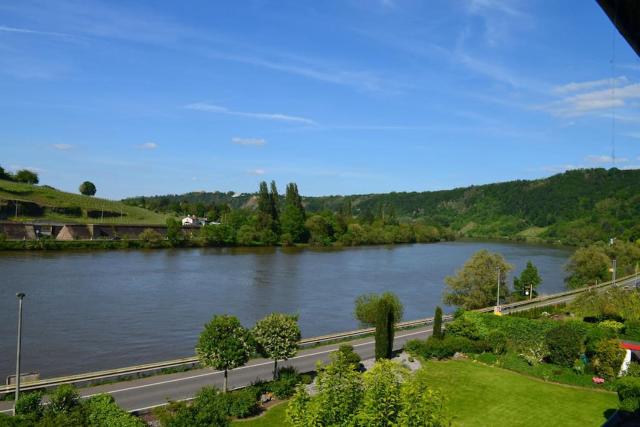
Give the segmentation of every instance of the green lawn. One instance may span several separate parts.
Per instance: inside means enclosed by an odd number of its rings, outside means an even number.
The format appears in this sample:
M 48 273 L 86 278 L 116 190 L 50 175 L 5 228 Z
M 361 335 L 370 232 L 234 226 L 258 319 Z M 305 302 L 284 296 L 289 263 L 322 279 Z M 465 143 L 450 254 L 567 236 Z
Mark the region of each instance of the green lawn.
M 450 361 L 427 361 L 426 366 L 434 387 L 439 389 L 448 397 L 448 406 L 453 417 L 453 426 L 518 426 L 529 427 L 574 426 L 578 427 L 601 426 L 606 419 L 605 414 L 610 415 L 617 407 L 617 395 L 612 393 L 547 383 L 527 377 L 517 373 L 471 361 Z M 266 427 L 285 426 L 286 403 L 275 406 L 260 417 L 244 421 L 235 421 L 231 424 L 236 427 Z
M 120 214 L 122 212 L 124 223 L 165 224 L 167 216 L 153 212 L 149 210 L 127 205 L 118 201 L 115 201 L 60 191 L 47 186 L 26 184 L 3 180 L 0 180 L 0 200 L 7 200 L 34 203 L 44 208 L 44 214 L 40 216 L 35 216 L 19 211 L 18 221 L 29 221 L 34 219 L 67 222 L 98 223 L 121 223 Z M 87 218 L 86 215 L 66 214 L 63 209 L 78 209 L 84 211 L 105 212 L 104 218 Z
M 428 361 L 426 365 L 434 386 L 440 389 L 449 399 L 448 405 L 454 417 L 454 426 L 494 426 L 498 425 L 519 426 L 601 426 L 606 419 L 605 412 L 609 415 L 617 408 L 617 398 L 616 394 L 541 382 L 510 371 L 470 361 L 450 361 Z
M 285 414 L 287 406 L 287 402 L 282 402 L 272 407 L 265 413 L 261 416 L 246 420 L 237 420 L 232 422 L 232 426 L 239 427 L 280 427 L 285 426 Z

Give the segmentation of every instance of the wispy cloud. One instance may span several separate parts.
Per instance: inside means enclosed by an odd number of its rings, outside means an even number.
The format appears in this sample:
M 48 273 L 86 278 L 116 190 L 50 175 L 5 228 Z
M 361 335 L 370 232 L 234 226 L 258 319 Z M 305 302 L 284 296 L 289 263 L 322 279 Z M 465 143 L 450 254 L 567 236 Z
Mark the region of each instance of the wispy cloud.
M 232 110 L 222 106 L 200 102 L 199 103 L 195 103 L 184 106 L 185 109 L 221 114 L 258 119 L 266 120 L 290 122 L 312 125 L 317 123 L 308 118 L 277 113 L 248 112 Z
M 584 159 L 590 163 L 601 164 L 613 163 L 614 160 L 611 156 L 607 155 L 589 155 Z M 617 162 L 623 163 L 628 162 L 628 158 L 622 157 L 616 157 L 615 160 Z
M 612 79 L 604 79 L 582 82 L 572 82 L 564 85 L 558 86 L 554 88 L 554 92 L 561 94 L 565 94 L 575 92 L 579 92 L 587 90 L 591 90 L 600 88 L 605 87 L 610 87 L 614 84 L 619 85 L 628 83 L 628 80 L 626 76 L 622 76 Z
M 263 175 L 267 172 L 264 169 L 258 168 L 256 169 L 255 169 L 248 171 L 249 174 L 254 175 Z
M 24 28 L 11 27 L 7 26 L 0 25 L 0 32 L 15 33 L 29 35 L 53 36 L 58 37 L 73 37 L 72 35 L 64 33 L 52 32 L 45 31 L 35 30 Z
M 137 147 L 141 149 L 148 150 L 153 150 L 157 148 L 158 146 L 156 143 L 152 142 L 144 142 L 146 143 L 140 144 Z
M 261 138 L 245 138 L 235 137 L 231 139 L 233 143 L 238 145 L 253 146 L 261 146 L 266 144 L 266 140 Z
M 69 150 L 73 148 L 73 145 L 64 143 L 59 143 L 55 144 L 52 144 L 52 147 L 58 150 L 64 151 L 65 150 Z
M 601 89 L 577 94 L 565 97 L 550 104 L 540 107 L 544 110 L 546 110 L 557 116 L 569 117 L 578 116 L 610 109 L 614 107 L 626 107 L 628 100 L 636 100 L 640 99 L 640 84 L 636 83 L 617 88 L 613 91 L 608 89 L 604 90 Z

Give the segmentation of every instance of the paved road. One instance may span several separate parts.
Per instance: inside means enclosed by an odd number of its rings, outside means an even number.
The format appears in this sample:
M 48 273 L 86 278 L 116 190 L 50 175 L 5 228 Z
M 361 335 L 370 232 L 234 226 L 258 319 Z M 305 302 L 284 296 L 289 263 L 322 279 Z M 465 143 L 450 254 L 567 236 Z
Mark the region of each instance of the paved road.
M 192 398 L 202 387 L 213 385 L 221 388 L 223 381 L 223 372 L 205 368 L 172 374 L 155 376 L 143 379 L 79 389 L 80 395 L 86 397 L 101 393 L 107 393 L 112 394 L 120 406 L 129 411 L 140 411 L 163 405 L 170 401 L 182 400 Z M 244 366 L 233 370 L 229 372 L 229 387 L 234 388 L 246 386 L 260 379 L 267 380 L 271 379 L 273 367 L 273 361 L 262 359 L 257 359 Z M 340 344 L 334 344 L 300 351 L 297 356 L 285 362 L 281 362 L 278 366 L 293 366 L 300 372 L 308 372 L 315 369 L 317 361 L 328 361 L 328 355 L 337 349 Z M 396 332 L 394 348 L 399 350 L 410 339 L 423 339 L 431 335 L 432 328 L 423 328 Z M 370 337 L 349 342 L 363 359 L 374 358 L 374 339 Z M 11 413 L 14 402 L 0 402 L 0 412 Z

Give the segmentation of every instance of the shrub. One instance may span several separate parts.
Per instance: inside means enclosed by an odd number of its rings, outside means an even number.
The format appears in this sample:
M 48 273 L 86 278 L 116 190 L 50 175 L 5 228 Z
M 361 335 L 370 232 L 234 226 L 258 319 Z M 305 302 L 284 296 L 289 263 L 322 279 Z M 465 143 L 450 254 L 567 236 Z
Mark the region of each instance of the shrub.
M 425 341 L 412 340 L 405 345 L 405 349 L 411 354 L 415 356 L 421 356 L 428 359 L 432 358 L 441 359 L 452 357 L 456 352 L 467 353 L 481 353 L 487 350 L 488 346 L 484 341 L 473 341 L 465 337 L 453 336 L 446 336 L 442 339 L 438 339 L 430 337 Z
M 42 392 L 35 392 L 25 393 L 21 395 L 15 405 L 16 415 L 24 415 L 33 417 L 38 418 L 42 416 L 43 411 L 43 407 L 41 402 L 42 398 Z
M 522 349 L 519 356 L 527 362 L 531 366 L 537 365 L 542 362 L 545 358 L 549 356 L 549 351 L 544 341 L 539 341 L 531 344 L 527 347 Z
M 465 314 L 459 317 L 447 325 L 446 330 L 446 335 L 453 335 L 466 338 L 473 340 L 479 340 L 483 334 L 481 331 L 481 325 L 478 319 L 465 313 Z
M 621 379 L 617 382 L 616 387 L 620 404 L 620 409 L 625 412 L 634 413 L 640 413 L 640 378 L 626 377 Z
M 597 327 L 590 328 L 586 335 L 585 346 L 585 350 L 588 355 L 592 356 L 595 354 L 598 344 L 602 341 L 614 338 L 615 337 L 615 333 L 613 329 L 604 327 L 596 326 Z
M 341 360 L 353 366 L 354 370 L 358 370 L 360 367 L 361 358 L 359 354 L 355 352 L 353 346 L 346 344 L 344 344 L 339 346 L 338 352 L 341 356 Z
M 625 322 L 624 336 L 629 339 L 636 341 L 640 341 L 640 320 L 629 320 Z
M 268 384 L 269 390 L 277 397 L 283 399 L 290 397 L 295 393 L 298 384 L 303 381 L 300 374 L 298 374 L 294 368 L 281 368 L 278 373 L 278 379 Z
M 506 333 L 500 330 L 491 331 L 487 336 L 486 341 L 487 345 L 493 353 L 498 355 L 506 353 L 508 340 Z
M 640 363 L 633 362 L 629 364 L 629 365 L 626 372 L 626 376 L 631 377 L 639 377 L 640 379 Z
M 611 330 L 615 335 L 615 336 L 619 336 L 625 326 L 623 323 L 613 320 L 605 320 L 599 323 L 598 322 L 598 327 Z
M 79 394 L 73 386 L 68 384 L 65 384 L 60 386 L 51 394 L 48 409 L 55 413 L 66 413 L 70 411 L 79 404 Z
M 620 347 L 619 343 L 615 338 L 614 339 L 602 341 L 597 345 L 595 354 L 593 359 L 592 364 L 597 374 L 605 378 L 614 378 L 617 374 L 625 357 L 625 351 Z
M 223 395 L 225 400 L 227 412 L 228 415 L 233 417 L 244 418 L 255 415 L 259 412 L 259 408 L 255 391 L 249 388 L 244 389 Z
M 549 358 L 552 363 L 568 367 L 572 367 L 575 360 L 579 357 L 583 350 L 584 337 L 576 327 L 569 323 L 565 323 L 558 326 L 551 330 L 546 334 L 545 341 L 549 351 Z
M 144 425 L 141 420 L 130 414 L 122 409 L 116 404 L 114 398 L 110 395 L 104 394 L 100 394 L 90 398 L 83 403 L 85 410 L 87 426 L 108 426 L 131 427 L 140 427 Z

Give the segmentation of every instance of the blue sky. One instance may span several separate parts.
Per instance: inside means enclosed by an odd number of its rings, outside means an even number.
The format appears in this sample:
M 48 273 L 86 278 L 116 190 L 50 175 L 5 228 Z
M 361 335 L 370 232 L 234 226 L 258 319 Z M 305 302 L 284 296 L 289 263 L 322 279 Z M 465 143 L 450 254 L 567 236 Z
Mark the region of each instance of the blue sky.
M 172 2 L 21 1 L 0 3 L 0 165 L 10 169 L 25 167 L 38 169 L 42 182 L 72 192 L 87 178 L 98 186 L 98 195 L 111 198 L 205 190 L 255 192 L 259 180 L 276 180 L 281 188 L 295 180 L 304 194 L 311 195 L 430 190 L 522 178 L 536 178 L 578 167 L 611 167 L 612 135 L 615 139 L 617 167 L 635 168 L 640 166 L 640 61 L 594 1 L 443 0 L 439 1 L 396 0 Z

